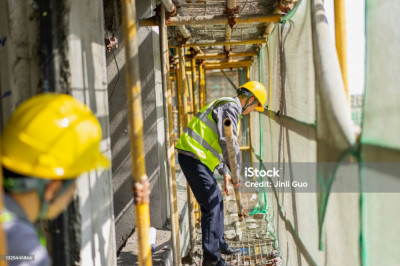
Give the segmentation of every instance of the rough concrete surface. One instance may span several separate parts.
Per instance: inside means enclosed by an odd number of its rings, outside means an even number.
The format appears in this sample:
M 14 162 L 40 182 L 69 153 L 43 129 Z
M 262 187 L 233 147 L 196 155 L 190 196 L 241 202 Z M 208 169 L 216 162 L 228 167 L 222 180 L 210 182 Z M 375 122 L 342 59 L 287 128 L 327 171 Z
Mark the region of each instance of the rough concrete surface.
M 273 264 L 274 260 L 280 261 L 279 255 L 273 247 L 273 242 L 267 230 L 268 223 L 265 218 L 265 214 L 256 214 L 240 222 L 237 212 L 233 188 L 230 187 L 230 196 L 224 195 L 225 238 L 230 246 L 241 248 L 242 253 L 236 255 L 228 256 L 222 255 L 225 260 L 233 265 L 279 265 L 279 263 Z M 199 224 L 197 224 L 195 246 L 193 250 L 189 253 L 188 246 L 189 239 L 186 195 L 186 180 L 182 174 L 177 174 L 178 206 L 180 217 L 180 236 L 183 265 L 202 265 L 201 230 Z M 170 225 L 166 224 L 164 230 L 157 230 L 156 251 L 153 256 L 153 265 L 174 265 L 172 259 L 172 249 L 170 239 Z M 128 240 L 118 256 L 118 265 L 137 265 L 137 243 L 135 232 Z M 242 193 L 242 204 L 249 214 L 254 207 L 258 198 L 256 193 Z M 222 183 L 220 187 L 222 191 Z
M 137 258 L 137 231 L 135 231 L 129 238 L 124 246 L 120 252 L 117 260 L 117 264 L 121 266 L 125 266 L 138 265 Z M 164 253 L 169 249 L 171 245 L 170 241 L 171 235 L 170 231 L 166 229 L 161 230 L 157 230 L 156 239 L 155 251 L 153 253 L 153 265 L 164 265 L 162 264 Z
M 180 241 L 181 251 L 184 257 L 188 251 L 189 239 L 188 210 L 187 203 L 186 180 L 178 171 L 176 175 L 177 177 L 177 191 L 178 207 L 179 221 Z M 153 265 L 174 265 L 172 253 L 171 232 L 170 234 L 171 226 L 168 219 L 164 225 L 163 229 L 157 230 L 156 241 L 156 249 L 153 255 Z M 128 239 L 118 255 L 117 261 L 118 265 L 137 265 L 137 241 L 136 230 Z
M 256 214 L 240 221 L 237 212 L 236 203 L 234 195 L 233 187 L 229 187 L 230 196 L 226 196 L 223 192 L 224 200 L 224 212 L 225 238 L 229 246 L 236 247 L 241 249 L 241 253 L 229 256 L 221 255 L 230 265 L 279 265 L 280 260 L 279 255 L 273 247 L 273 241 L 267 231 L 268 224 L 263 214 Z M 201 229 L 197 228 L 196 246 L 192 252 L 193 256 L 191 258 L 185 257 L 183 265 L 201 265 L 202 261 L 201 236 Z M 257 194 L 253 193 L 241 193 L 243 207 L 250 213 L 257 202 Z M 222 181 L 219 181 L 221 191 L 223 191 Z

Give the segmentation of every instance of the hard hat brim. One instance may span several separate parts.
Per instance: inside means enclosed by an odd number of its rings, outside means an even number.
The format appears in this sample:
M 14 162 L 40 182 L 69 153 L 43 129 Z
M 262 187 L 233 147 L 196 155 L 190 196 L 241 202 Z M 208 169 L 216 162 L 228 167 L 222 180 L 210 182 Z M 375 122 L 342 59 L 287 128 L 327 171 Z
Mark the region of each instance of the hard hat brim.
M 23 175 L 35 177 L 40 178 L 57 180 L 60 179 L 69 179 L 76 178 L 83 173 L 88 172 L 94 169 L 108 169 L 111 165 L 111 161 L 100 152 L 98 152 L 95 157 L 92 163 L 86 164 L 84 168 L 79 169 L 75 169 L 74 168 L 75 172 L 66 171 L 62 168 L 49 167 L 47 168 L 39 168 L 33 167 L 27 164 L 15 163 L 16 160 L 13 160 L 13 158 L 8 158 L 7 156 L 3 156 L 1 161 L 4 166 L 8 169 L 16 173 Z
M 101 168 L 106 169 L 110 167 L 111 165 L 111 164 L 110 160 L 106 157 L 100 152 L 99 152 L 97 156 L 97 161 L 95 169 L 96 168 Z

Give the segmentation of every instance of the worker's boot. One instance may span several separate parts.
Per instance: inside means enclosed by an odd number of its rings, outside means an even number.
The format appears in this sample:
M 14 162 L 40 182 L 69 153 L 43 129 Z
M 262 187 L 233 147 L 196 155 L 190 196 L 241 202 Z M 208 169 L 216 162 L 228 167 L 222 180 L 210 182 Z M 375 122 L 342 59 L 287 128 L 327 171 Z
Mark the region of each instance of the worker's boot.
M 221 248 L 221 254 L 228 255 L 236 254 L 241 252 L 241 249 L 239 248 L 234 248 L 230 247 L 226 244 L 224 244 L 226 245 Z
M 221 259 L 217 261 L 207 260 L 203 260 L 203 262 L 202 266 L 231 266 L 230 264 L 226 263 L 224 259 L 221 258 Z

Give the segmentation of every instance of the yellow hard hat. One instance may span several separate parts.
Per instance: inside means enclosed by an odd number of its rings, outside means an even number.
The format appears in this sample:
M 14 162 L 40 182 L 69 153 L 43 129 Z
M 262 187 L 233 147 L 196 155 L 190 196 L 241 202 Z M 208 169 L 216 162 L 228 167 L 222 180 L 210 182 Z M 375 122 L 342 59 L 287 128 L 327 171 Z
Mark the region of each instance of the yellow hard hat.
M 264 107 L 266 103 L 267 97 L 267 91 L 265 87 L 262 83 L 255 81 L 249 81 L 241 86 L 240 88 L 243 88 L 247 90 L 253 94 L 256 98 L 260 104 L 260 106 L 255 108 L 256 111 L 262 112 L 264 111 Z
M 107 168 L 111 165 L 109 161 L 100 151 L 101 131 L 100 125 L 97 119 L 88 107 L 71 96 L 63 94 L 40 94 L 20 104 L 5 125 L 2 135 L 2 163 L 7 169 L 23 175 L 49 179 L 66 179 L 75 178 L 84 172 L 100 167 Z

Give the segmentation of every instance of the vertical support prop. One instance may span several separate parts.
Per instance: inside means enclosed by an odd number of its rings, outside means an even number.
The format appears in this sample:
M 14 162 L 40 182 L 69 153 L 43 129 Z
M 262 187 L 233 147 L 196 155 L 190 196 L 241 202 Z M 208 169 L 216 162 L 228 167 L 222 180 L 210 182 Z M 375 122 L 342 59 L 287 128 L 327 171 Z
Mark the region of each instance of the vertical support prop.
M 182 124 L 183 124 L 182 119 L 182 112 L 181 108 L 182 106 L 181 93 L 182 83 L 180 74 L 180 70 L 179 63 L 176 67 L 175 71 L 176 87 L 177 108 L 178 128 L 179 135 L 181 135 L 183 131 Z M 178 53 L 178 49 L 174 49 L 176 50 L 176 53 Z
M 253 165 L 253 157 L 252 140 L 252 133 L 251 128 L 252 130 L 251 121 L 251 116 L 252 115 L 248 114 L 248 118 L 249 134 L 249 144 L 250 150 L 249 148 L 250 156 L 250 161 L 252 167 Z M 250 67 L 247 67 L 246 70 L 246 82 L 249 82 L 250 80 Z M 255 176 L 253 176 L 254 181 L 255 180 Z
M 345 89 L 345 91 L 349 106 L 350 106 L 350 98 L 348 84 L 348 80 L 347 57 L 347 53 L 346 30 L 346 19 L 345 4 L 345 0 L 334 0 L 335 26 L 335 30 L 336 48 L 341 69 L 342 76 Z
M 163 103 L 164 117 L 165 145 L 167 158 L 166 163 L 169 194 L 169 199 L 172 241 L 174 265 L 180 266 L 181 264 L 180 244 L 179 231 L 179 218 L 177 200 L 177 192 L 175 170 L 174 142 L 173 135 L 172 117 L 171 94 L 171 89 L 169 85 L 169 54 L 168 50 L 167 27 L 165 23 L 165 7 L 161 6 L 160 27 L 160 42 L 161 52 L 162 74 Z
M 3 199 L 3 176 L 2 167 L 0 167 L 0 255 L 6 255 L 7 253 L 7 245 L 6 236 L 3 229 L 2 224 L 4 215 L 3 210 L 4 206 Z M 2 143 L 0 141 L 0 161 L 1 163 L 2 153 L 1 155 L 2 150 L 2 146 L 1 148 Z M 8 265 L 7 261 L 1 261 L 0 264 L 1 265 L 7 266 Z
M 138 241 L 138 257 L 140 266 L 148 266 L 152 265 L 152 260 L 151 247 L 149 241 L 150 215 L 149 212 L 149 194 L 146 190 L 150 188 L 145 169 L 145 157 L 143 143 L 143 123 L 142 112 L 141 89 L 139 70 L 137 34 L 136 19 L 136 11 L 135 0 L 121 0 L 122 8 L 122 23 L 123 27 L 126 61 L 126 78 L 127 96 L 129 112 L 130 138 L 130 142 L 132 166 L 132 175 L 135 192 L 139 184 L 143 190 L 142 198 L 135 199 L 135 204 L 136 222 Z
M 192 103 L 193 109 L 192 107 L 193 112 L 193 116 L 195 116 L 197 113 L 199 108 L 198 107 L 198 92 L 196 66 L 196 60 L 194 56 L 194 52 L 193 51 L 191 61 L 192 87 Z M 200 207 L 198 203 L 196 201 L 195 204 L 195 220 L 197 221 L 200 217 Z
M 184 52 L 184 47 L 178 48 L 179 64 L 179 71 L 180 83 L 181 89 L 180 87 L 181 99 L 181 107 L 180 107 L 182 118 L 182 128 L 185 129 L 188 124 L 188 114 L 187 94 L 188 90 L 187 86 L 186 77 L 185 61 Z M 188 214 L 189 222 L 190 244 L 192 250 L 194 246 L 195 234 L 194 205 L 195 203 L 194 196 L 188 183 L 187 184 L 187 196 L 189 211 L 189 216 Z
M 223 122 L 224 128 L 224 132 L 226 140 L 226 144 L 228 153 L 228 158 L 231 172 L 231 176 L 233 181 L 235 184 L 241 181 L 240 178 L 239 170 L 237 167 L 236 151 L 235 153 L 233 134 L 232 122 L 229 118 L 225 118 Z M 245 210 L 242 205 L 241 196 L 240 191 L 238 187 L 235 187 L 234 189 L 239 220 L 241 221 L 243 218 L 247 218 L 248 216 Z
M 193 108 L 193 90 L 191 76 L 192 76 L 191 71 L 186 71 L 186 79 L 188 94 L 188 121 L 190 121 L 192 119 L 194 111 Z
M 246 68 L 246 80 L 249 81 L 250 81 L 250 67 L 246 67 L 245 70 Z
M 202 61 L 199 65 L 199 69 L 200 85 L 200 95 L 199 93 L 200 108 L 204 107 L 206 104 L 206 95 L 205 78 L 205 74 L 204 65 Z
M 192 99 L 193 109 L 194 115 L 196 115 L 198 111 L 198 89 L 197 84 L 196 65 L 196 59 L 193 57 L 192 57 L 191 61 L 191 65 L 192 83 Z

